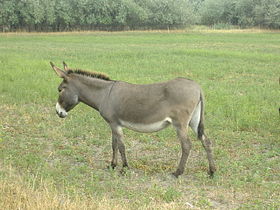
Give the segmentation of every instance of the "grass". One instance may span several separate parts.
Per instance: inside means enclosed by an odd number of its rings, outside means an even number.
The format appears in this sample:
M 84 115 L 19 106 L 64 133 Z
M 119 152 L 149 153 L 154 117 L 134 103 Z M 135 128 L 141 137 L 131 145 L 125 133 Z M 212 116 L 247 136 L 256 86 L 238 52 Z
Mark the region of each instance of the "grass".
M 213 208 L 218 209 L 280 209 L 280 179 L 279 96 L 280 34 L 276 32 L 260 31 L 234 31 L 228 32 L 224 31 L 154 32 L 121 32 L 29 34 L 0 34 L 0 192 L 0 208 L 11 209 L 182 209 L 188 208 L 203 209 Z M 123 80 L 133 83 L 149 83 L 167 80 L 179 76 L 191 78 L 200 83 L 204 90 L 206 98 L 206 131 L 213 141 L 215 158 L 218 168 L 216 176 L 212 179 L 208 178 L 206 154 L 192 133 L 193 147 L 185 173 L 178 179 L 173 179 L 169 174 L 175 170 L 180 154 L 180 146 L 172 127 L 157 133 L 143 134 L 125 130 L 125 141 L 130 169 L 125 176 L 119 174 L 120 168 L 115 171 L 107 170 L 111 157 L 111 149 L 110 130 L 98 113 L 84 105 L 80 105 L 70 112 L 66 119 L 59 119 L 55 113 L 55 105 L 57 98 L 57 90 L 60 80 L 50 67 L 49 60 L 60 66 L 64 59 L 70 67 L 100 71 L 109 75 L 112 79 Z

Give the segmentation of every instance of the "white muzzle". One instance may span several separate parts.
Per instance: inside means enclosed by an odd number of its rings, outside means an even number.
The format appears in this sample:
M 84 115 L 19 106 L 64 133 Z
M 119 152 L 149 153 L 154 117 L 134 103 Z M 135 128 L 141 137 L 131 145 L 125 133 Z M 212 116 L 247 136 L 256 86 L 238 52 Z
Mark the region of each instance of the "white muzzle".
M 61 118 L 65 118 L 67 115 L 67 113 L 64 108 L 62 108 L 60 104 L 57 102 L 56 107 L 56 111 L 59 117 Z

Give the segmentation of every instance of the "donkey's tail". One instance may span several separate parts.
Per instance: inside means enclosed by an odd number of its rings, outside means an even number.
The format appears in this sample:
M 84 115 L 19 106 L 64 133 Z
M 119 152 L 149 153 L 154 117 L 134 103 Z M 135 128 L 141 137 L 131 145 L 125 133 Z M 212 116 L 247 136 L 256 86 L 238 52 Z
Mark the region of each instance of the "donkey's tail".
M 200 92 L 200 98 L 198 103 L 196 107 L 195 108 L 190 121 L 189 124 L 189 125 L 195 133 L 197 135 L 198 139 L 202 140 L 203 136 L 205 136 L 204 129 L 204 98 L 202 90 Z
M 198 139 L 202 139 L 204 134 L 204 97 L 202 91 L 200 93 L 200 120 L 199 122 L 197 131 Z

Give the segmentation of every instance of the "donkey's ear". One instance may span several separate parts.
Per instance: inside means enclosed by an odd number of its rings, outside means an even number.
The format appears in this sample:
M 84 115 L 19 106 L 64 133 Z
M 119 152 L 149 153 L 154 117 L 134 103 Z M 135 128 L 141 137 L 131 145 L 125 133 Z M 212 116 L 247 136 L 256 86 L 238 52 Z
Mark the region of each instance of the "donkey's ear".
M 64 70 L 66 71 L 70 70 L 69 69 L 66 63 L 63 61 Z
M 62 70 L 54 65 L 51 61 L 50 64 L 58 76 L 65 79 L 67 78 L 67 73 Z

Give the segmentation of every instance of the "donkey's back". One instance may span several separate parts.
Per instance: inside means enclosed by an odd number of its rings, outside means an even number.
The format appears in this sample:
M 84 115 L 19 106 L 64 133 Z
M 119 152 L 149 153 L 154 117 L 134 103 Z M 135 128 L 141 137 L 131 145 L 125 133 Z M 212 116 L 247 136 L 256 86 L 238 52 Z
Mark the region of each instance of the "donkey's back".
M 112 113 L 107 113 L 114 116 L 123 121 L 134 123 L 153 123 L 164 120 L 165 118 L 169 118 L 175 120 L 183 115 L 191 115 L 201 99 L 202 92 L 200 86 L 194 81 L 183 78 L 177 78 L 166 82 L 142 85 L 132 84 L 124 82 L 117 82 L 112 89 L 110 95 L 103 106 L 107 108 L 102 110 L 102 112 L 114 112 Z M 187 118 L 185 122 L 187 124 Z

